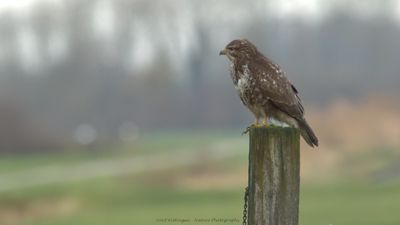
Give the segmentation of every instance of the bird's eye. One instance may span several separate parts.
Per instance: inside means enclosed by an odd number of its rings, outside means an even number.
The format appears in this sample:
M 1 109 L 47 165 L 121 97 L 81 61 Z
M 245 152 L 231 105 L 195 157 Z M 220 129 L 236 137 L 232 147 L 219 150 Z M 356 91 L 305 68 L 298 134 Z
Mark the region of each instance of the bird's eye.
M 230 51 L 234 50 L 233 47 L 228 47 L 227 49 Z

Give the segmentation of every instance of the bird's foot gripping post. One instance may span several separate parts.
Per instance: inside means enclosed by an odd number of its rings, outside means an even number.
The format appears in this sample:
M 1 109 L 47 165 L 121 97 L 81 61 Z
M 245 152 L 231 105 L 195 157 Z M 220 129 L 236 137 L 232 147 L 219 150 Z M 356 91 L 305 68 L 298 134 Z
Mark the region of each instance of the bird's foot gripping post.
M 249 133 L 250 129 L 253 128 L 261 127 L 266 126 L 267 128 L 268 124 L 266 119 L 263 119 L 261 125 L 258 121 L 258 118 L 256 118 L 256 121 L 255 119 L 254 123 L 247 127 L 246 128 L 242 133 L 242 135 L 244 135 L 248 133 Z
M 247 127 L 242 133 L 242 135 L 246 134 L 251 130 L 249 129 L 253 128 L 268 127 L 269 126 L 268 121 L 268 119 L 263 117 L 261 125 L 259 122 L 259 119 L 256 118 L 254 123 Z
M 255 125 L 251 125 L 249 126 L 243 131 L 241 135 L 243 136 L 244 135 L 250 132 L 250 129 Z
M 248 201 L 248 225 L 298 225 L 299 190 L 300 176 L 300 146 L 299 141 L 300 137 L 298 129 L 287 127 L 249 127 L 250 141 L 248 181 L 248 188 L 249 192 Z

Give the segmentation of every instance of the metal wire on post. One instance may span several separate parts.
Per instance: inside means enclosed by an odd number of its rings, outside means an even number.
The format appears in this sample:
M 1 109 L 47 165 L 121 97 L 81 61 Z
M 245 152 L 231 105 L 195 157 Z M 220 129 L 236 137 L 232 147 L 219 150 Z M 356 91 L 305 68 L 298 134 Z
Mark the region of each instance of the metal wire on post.
M 242 225 L 247 225 L 247 217 L 248 201 L 248 197 L 249 191 L 248 187 L 245 188 L 244 199 L 243 215 Z

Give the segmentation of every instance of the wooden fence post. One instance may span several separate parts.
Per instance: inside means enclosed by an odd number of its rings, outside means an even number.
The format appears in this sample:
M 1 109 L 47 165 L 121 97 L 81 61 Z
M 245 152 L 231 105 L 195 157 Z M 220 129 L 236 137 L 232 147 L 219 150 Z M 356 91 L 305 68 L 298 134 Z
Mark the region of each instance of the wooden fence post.
M 250 140 L 248 185 L 249 189 L 248 208 L 248 225 L 298 225 L 300 169 L 300 139 L 299 132 L 296 128 L 271 127 L 266 128 L 250 128 Z

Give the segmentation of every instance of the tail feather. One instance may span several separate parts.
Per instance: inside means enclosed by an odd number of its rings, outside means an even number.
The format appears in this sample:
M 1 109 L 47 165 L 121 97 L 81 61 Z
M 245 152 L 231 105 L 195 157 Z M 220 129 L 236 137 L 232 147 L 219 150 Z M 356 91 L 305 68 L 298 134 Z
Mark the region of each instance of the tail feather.
M 318 139 L 311 128 L 308 124 L 304 118 L 300 119 L 299 118 L 298 122 L 300 130 L 300 133 L 304 140 L 312 147 L 318 146 Z

